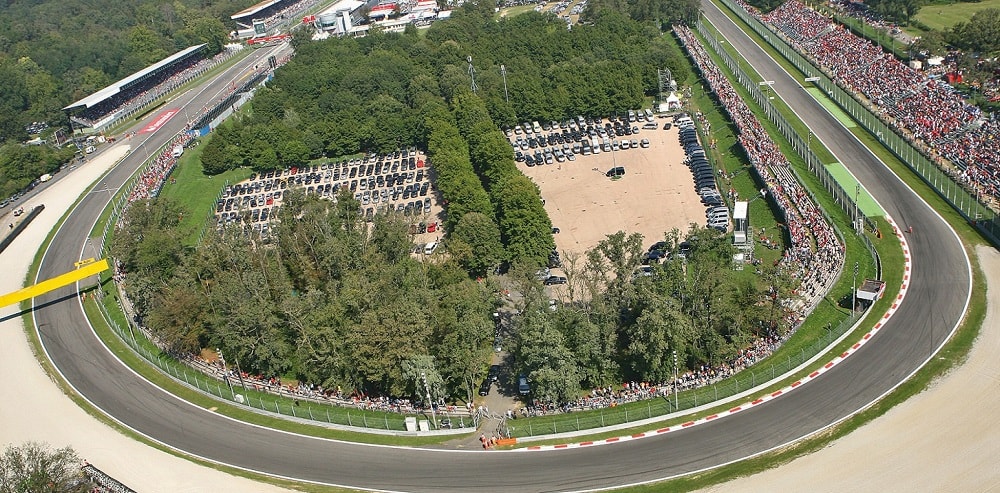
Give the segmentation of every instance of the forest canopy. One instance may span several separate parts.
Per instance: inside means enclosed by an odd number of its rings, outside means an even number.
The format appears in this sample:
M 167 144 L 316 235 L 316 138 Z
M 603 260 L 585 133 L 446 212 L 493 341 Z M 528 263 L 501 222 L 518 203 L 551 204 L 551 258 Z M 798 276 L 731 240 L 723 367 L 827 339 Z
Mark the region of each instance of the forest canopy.
M 500 290 L 492 274 L 501 262 L 510 267 L 505 280 L 522 296 L 507 344 L 516 372 L 531 376 L 533 397 L 554 401 L 571 400 L 582 388 L 606 386 L 628 380 L 664 381 L 672 368 L 663 355 L 675 350 L 686 368 L 729 361 L 752 341 L 781 334 L 789 327 L 782 301 L 790 295 L 782 273 L 771 267 L 759 282 L 738 282 L 730 266 L 734 248 L 724 234 L 699 228 L 647 239 L 619 231 L 582 256 L 573 256 L 563 268 L 576 295 L 554 307 L 536 273 L 553 247 L 551 227 L 535 185 L 518 170 L 502 127 L 526 120 L 559 120 L 578 115 L 605 116 L 644 106 L 645 97 L 656 89 L 656 69 L 668 66 L 680 81 L 691 73 L 675 45 L 655 28 L 608 9 L 595 11 L 590 24 L 567 30 L 561 19 L 532 13 L 497 21 L 491 13 L 471 5 L 425 33 L 374 34 L 361 39 L 333 39 L 319 43 L 297 40 L 297 55 L 253 101 L 252 111 L 212 134 L 201 158 L 206 173 L 245 166 L 261 171 L 329 156 L 390 151 L 411 145 L 426 150 L 438 191 L 446 202 L 446 253 L 420 261 L 413 256 L 407 224 L 394 214 L 376 214 L 369 225 L 359 214 L 356 198 L 342 191 L 335 203 L 289 191 L 274 227 L 277 239 L 269 245 L 249 240 L 237 230 L 211 231 L 195 249 L 183 249 L 173 231 L 179 214 L 167 200 L 133 206 L 115 243 L 115 255 L 123 264 L 130 296 L 152 331 L 175 350 L 188 352 L 214 346 L 238 358 L 246 371 L 381 395 L 419 398 L 418 375 L 425 373 L 436 394 L 467 401 L 473 398 L 490 362 Z M 647 240 L 662 240 L 670 252 L 686 239 L 692 248 L 689 257 L 653 266 L 649 277 L 635 275 Z M 477 91 L 472 90 L 467 57 L 475 63 Z M 509 103 L 504 95 L 500 64 L 507 68 Z

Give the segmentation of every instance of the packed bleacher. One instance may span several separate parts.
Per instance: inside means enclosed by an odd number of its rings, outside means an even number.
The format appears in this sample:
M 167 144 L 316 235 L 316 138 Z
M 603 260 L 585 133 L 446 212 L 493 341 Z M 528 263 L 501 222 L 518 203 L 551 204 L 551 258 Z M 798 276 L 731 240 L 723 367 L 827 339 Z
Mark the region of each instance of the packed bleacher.
M 818 66 L 841 87 L 861 97 L 871 110 L 932 159 L 944 166 L 943 158 L 955 166 L 943 167 L 946 172 L 978 193 L 1000 198 L 1000 123 L 993 115 L 984 115 L 978 107 L 968 104 L 953 88 L 940 78 L 929 77 L 919 70 L 909 67 L 871 42 L 858 36 L 796 0 L 789 0 L 769 13 L 761 16 L 754 8 L 747 11 L 775 29 L 789 43 Z
M 130 114 L 156 100 L 233 55 L 233 51 L 227 49 L 211 58 L 205 59 L 196 56 L 192 56 L 181 61 L 171 67 L 148 78 L 144 79 L 73 116 L 77 122 L 91 128 L 110 116 L 115 114 L 125 115 Z
M 290 0 L 283 3 L 279 3 L 248 15 L 242 13 L 242 17 L 233 16 L 232 19 L 243 25 L 247 25 L 254 20 L 262 20 L 267 30 L 270 31 L 279 24 L 289 19 L 295 19 L 301 13 L 308 9 L 313 7 L 318 4 L 321 0 Z
M 789 269 L 794 278 L 802 279 L 802 284 L 796 291 L 810 307 L 825 293 L 827 284 L 835 279 L 844 258 L 843 246 L 821 212 L 791 172 L 787 159 L 722 72 L 712 61 L 703 47 L 687 28 L 674 28 L 704 79 L 723 106 L 738 130 L 740 146 L 744 149 L 754 170 L 765 184 L 769 198 L 775 203 L 784 216 L 784 227 L 788 232 L 791 243 L 784 253 L 783 268 Z
M 143 171 L 139 176 L 128 197 L 128 202 L 131 203 L 140 200 L 149 199 L 157 197 L 166 179 L 176 166 L 177 158 L 172 153 L 172 149 L 176 146 L 186 146 L 193 138 L 188 133 L 183 133 L 171 141 L 165 148 Z

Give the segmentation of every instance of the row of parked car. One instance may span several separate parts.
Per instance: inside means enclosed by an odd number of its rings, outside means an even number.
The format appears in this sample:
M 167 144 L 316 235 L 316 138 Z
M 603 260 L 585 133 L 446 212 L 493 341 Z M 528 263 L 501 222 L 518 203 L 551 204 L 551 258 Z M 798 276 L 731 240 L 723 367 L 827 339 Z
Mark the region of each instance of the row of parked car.
M 675 121 L 679 129 L 679 138 L 684 147 L 688 165 L 694 177 L 696 188 L 701 198 L 702 203 L 707 206 L 706 215 L 706 226 L 724 232 L 728 231 L 730 220 L 729 209 L 725 204 L 717 186 L 715 171 L 708 160 L 706 153 L 699 141 L 697 131 L 692 120 L 686 116 L 679 116 Z
M 581 117 L 562 123 L 553 122 L 552 125 L 541 126 L 536 123 L 528 124 L 523 128 L 519 125 L 507 132 L 515 151 L 515 160 L 531 166 L 567 161 L 575 161 L 577 155 L 589 155 L 628 149 L 649 147 L 649 139 L 622 138 L 638 134 L 640 128 L 632 124 L 647 120 L 645 114 L 640 111 L 641 119 L 637 121 L 633 111 L 632 121 L 628 115 L 606 121 L 602 119 L 593 120 Z M 649 116 L 649 122 L 642 126 L 646 129 L 657 129 L 657 125 Z
M 216 205 L 219 230 L 231 223 L 240 222 L 250 225 L 249 229 L 266 235 L 268 231 L 267 222 L 275 217 L 280 200 L 287 188 L 301 188 L 308 194 L 316 194 L 325 198 L 334 198 L 341 189 L 349 189 L 360 203 L 359 214 L 367 220 L 372 220 L 377 212 L 396 212 L 406 216 L 418 216 L 431 213 L 429 169 L 414 148 L 383 155 L 370 155 L 365 157 L 255 173 L 245 182 L 226 187 Z

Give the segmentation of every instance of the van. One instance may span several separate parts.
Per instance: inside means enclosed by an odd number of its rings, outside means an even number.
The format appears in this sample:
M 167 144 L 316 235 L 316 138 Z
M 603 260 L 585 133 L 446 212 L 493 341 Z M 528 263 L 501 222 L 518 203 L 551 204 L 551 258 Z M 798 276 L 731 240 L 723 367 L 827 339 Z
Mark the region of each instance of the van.
M 623 166 L 618 166 L 610 169 L 606 172 L 606 176 L 610 178 L 625 176 L 625 170 Z
M 183 146 L 179 145 L 176 145 L 172 150 L 172 157 L 177 158 L 181 156 L 183 154 L 184 150 Z
M 530 386 L 528 382 L 527 377 L 523 374 L 518 375 L 518 391 L 520 395 L 524 396 L 530 394 Z
M 438 242 L 434 241 L 431 242 L 426 244 L 424 248 L 424 255 L 432 255 L 436 249 L 438 245 Z

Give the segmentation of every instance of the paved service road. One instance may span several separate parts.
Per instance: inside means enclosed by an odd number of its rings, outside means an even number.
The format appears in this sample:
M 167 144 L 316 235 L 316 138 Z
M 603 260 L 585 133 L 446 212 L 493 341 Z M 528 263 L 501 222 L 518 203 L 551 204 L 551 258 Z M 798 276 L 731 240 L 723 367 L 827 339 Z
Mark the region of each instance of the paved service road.
M 483 486 L 508 492 L 563 491 L 608 487 L 658 479 L 712 467 L 777 447 L 830 425 L 866 406 L 914 371 L 938 347 L 961 318 L 970 290 L 970 270 L 960 242 L 948 226 L 830 117 L 798 85 L 769 61 L 728 23 L 717 22 L 733 45 L 738 47 L 767 79 L 776 81 L 773 89 L 803 116 L 818 137 L 833 150 L 901 225 L 913 225 L 916 232 L 908 237 L 915 265 L 906 301 L 875 338 L 848 359 L 800 389 L 736 415 L 666 435 L 607 446 L 549 452 L 502 452 L 419 450 L 360 445 L 293 435 L 238 423 L 180 401 L 141 380 L 115 360 L 93 335 L 75 303 L 58 302 L 74 292 L 65 290 L 36 299 L 36 322 L 49 355 L 64 376 L 94 404 L 134 429 L 168 445 L 208 459 L 277 476 L 362 488 L 435 492 L 463 492 Z M 69 270 L 106 198 L 88 196 L 56 236 L 42 266 L 41 278 Z M 715 22 L 721 15 L 705 2 L 706 14 Z M 106 180 L 120 184 L 124 173 L 113 172 Z

